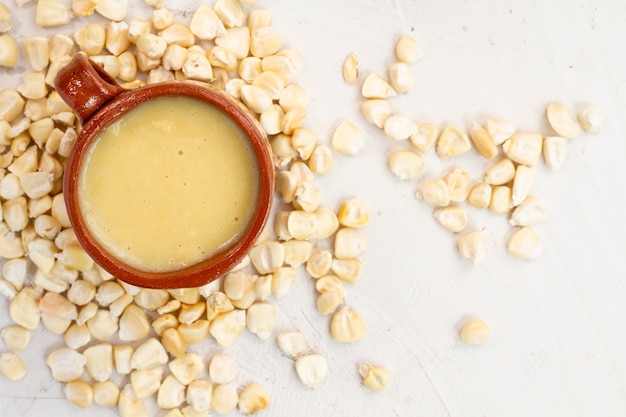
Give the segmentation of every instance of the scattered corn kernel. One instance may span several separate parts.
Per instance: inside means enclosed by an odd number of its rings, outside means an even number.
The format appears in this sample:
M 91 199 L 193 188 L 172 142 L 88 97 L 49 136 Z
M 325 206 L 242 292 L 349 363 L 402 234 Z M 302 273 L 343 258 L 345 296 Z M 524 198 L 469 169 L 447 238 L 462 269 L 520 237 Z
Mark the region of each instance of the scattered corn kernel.
M 301 382 L 309 387 L 314 388 L 325 379 L 328 373 L 328 364 L 326 359 L 324 356 L 317 354 L 307 354 L 298 358 L 295 363 L 296 372 Z
M 372 391 L 380 391 L 384 390 L 387 386 L 391 378 L 391 372 L 384 368 L 376 366 L 360 364 L 358 368 L 359 373 L 362 377 L 363 383 L 366 387 Z
M 561 103 L 552 102 L 548 105 L 546 111 L 547 118 L 550 125 L 557 133 L 560 136 L 570 139 L 579 137 L 581 132 L 581 128 L 577 121 L 572 116 L 568 107 Z
M 542 253 L 542 247 L 540 238 L 532 228 L 525 226 L 518 229 L 512 234 L 507 243 L 507 249 L 509 253 L 519 258 L 530 260 L 540 257 Z
M 479 319 L 470 319 L 463 324 L 460 334 L 461 340 L 465 343 L 471 345 L 477 345 L 482 344 L 486 342 L 490 339 L 490 329 L 487 323 Z

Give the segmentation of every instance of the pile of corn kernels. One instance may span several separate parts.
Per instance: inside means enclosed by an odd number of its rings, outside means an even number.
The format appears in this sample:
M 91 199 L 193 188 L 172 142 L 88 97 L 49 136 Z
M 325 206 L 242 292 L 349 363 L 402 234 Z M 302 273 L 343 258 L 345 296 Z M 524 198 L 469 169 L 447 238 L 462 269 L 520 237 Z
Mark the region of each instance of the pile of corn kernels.
M 345 286 L 357 281 L 362 271 L 360 256 L 368 247 L 361 228 L 369 223 L 369 211 L 357 198 L 344 201 L 337 212 L 320 205 L 321 192 L 314 186 L 314 176 L 329 172 L 333 165 L 333 150 L 319 142 L 315 132 L 305 127 L 309 94 L 294 81 L 303 63 L 299 50 L 283 47 L 283 39 L 273 30 L 271 13 L 235 0 L 218 0 L 195 10 L 188 24 L 177 21 L 175 14 L 157 1 L 145 1 L 153 8 L 151 17 L 126 21 L 128 1 L 73 0 L 71 11 L 55 0 L 37 1 L 35 23 L 46 28 L 66 24 L 75 16 L 98 14 L 109 20 L 89 22 L 70 37 L 58 33 L 52 37 L 34 36 L 23 39 L 23 50 L 31 71 L 23 75 L 22 85 L 0 90 L 0 120 L 2 224 L 0 255 L 4 260 L 0 290 L 10 301 L 9 312 L 15 324 L 2 330 L 2 339 L 11 352 L 1 354 L 0 371 L 7 379 L 20 380 L 28 370 L 17 352 L 28 346 L 31 332 L 41 325 L 54 334 L 62 335 L 66 345 L 49 353 L 46 361 L 54 378 L 64 384 L 66 398 L 79 407 L 100 406 L 117 407 L 121 416 L 142 416 L 148 413 L 145 400 L 151 397 L 171 417 L 230 413 L 234 408 L 245 414 L 257 413 L 270 405 L 269 393 L 258 383 L 236 386 L 237 362 L 225 352 L 212 356 L 205 370 L 205 359 L 188 348 L 210 338 L 226 351 L 247 330 L 265 341 L 271 336 L 277 313 L 272 302 L 286 295 L 300 271 L 315 279 L 319 314 L 329 316 L 329 334 L 339 342 L 348 343 L 362 339 L 367 331 L 359 313 L 347 304 Z M 77 53 L 84 53 L 127 89 L 165 81 L 209 82 L 240 100 L 256 115 L 269 138 L 277 172 L 277 193 L 285 204 L 276 212 L 272 230 L 267 229 L 241 264 L 220 279 L 201 288 L 162 290 L 140 288 L 121 282 L 94 263 L 77 243 L 65 210 L 62 186 L 63 167 L 81 128 L 78 119 L 53 89 L 55 75 Z M 275 341 L 282 352 L 293 360 L 296 374 L 305 386 L 316 387 L 329 373 L 325 356 L 311 352 L 302 333 L 294 331 L 279 334 Z M 18 48 L 11 35 L 11 14 L 8 8 L 0 5 L 2 28 L 0 66 L 11 67 L 17 62 Z M 357 367 L 364 385 L 372 390 L 385 389 L 391 374 L 384 368 L 362 363 Z M 113 375 L 125 377 L 122 384 L 113 383 Z
M 9 314 L 15 323 L 0 333 L 10 352 L 0 355 L 0 374 L 15 381 L 23 378 L 28 370 L 17 352 L 28 346 L 31 332 L 40 325 L 64 338 L 65 346 L 50 353 L 46 359 L 53 377 L 64 384 L 66 398 L 80 408 L 94 404 L 117 408 L 121 416 L 148 416 L 145 399 L 154 398 L 167 417 L 227 414 L 236 409 L 245 414 L 260 412 L 270 405 L 269 393 L 258 383 L 236 386 L 237 361 L 225 352 L 212 356 L 205 370 L 205 358 L 187 349 L 211 337 L 225 351 L 247 330 L 265 341 L 272 335 L 277 311 L 272 303 L 286 295 L 297 276 L 303 273 L 315 279 L 318 312 L 329 317 L 329 333 L 335 341 L 348 343 L 363 339 L 367 329 L 360 315 L 346 300 L 346 286 L 356 283 L 362 272 L 361 256 L 368 247 L 362 228 L 370 222 L 369 209 L 358 199 L 343 200 L 337 212 L 320 205 L 321 194 L 313 179 L 332 171 L 335 152 L 354 156 L 366 145 L 358 127 L 348 120 L 339 124 L 327 147 L 306 124 L 309 94 L 294 81 L 303 63 L 299 50 L 285 47 L 268 11 L 250 7 L 254 0 L 218 0 L 195 10 L 188 23 L 182 23 L 158 0 L 144 0 L 153 9 L 150 17 L 126 21 L 128 1 L 73 0 L 71 10 L 55 0 L 37 0 L 35 22 L 42 27 L 55 27 L 95 13 L 107 19 L 106 24 L 95 21 L 77 30 L 73 36 L 25 37 L 22 48 L 30 68 L 19 87 L 0 89 L 0 214 L 0 257 L 4 259 L 0 292 L 10 300 Z M 93 262 L 78 244 L 65 211 L 62 186 L 63 167 L 81 128 L 76 116 L 53 89 L 55 74 L 78 52 L 84 53 L 128 89 L 165 81 L 206 82 L 223 89 L 253 110 L 270 139 L 277 172 L 277 193 L 284 204 L 275 213 L 272 230 L 267 229 L 242 263 L 219 280 L 204 287 L 164 291 L 134 287 L 116 279 Z M 469 135 L 457 127 L 415 121 L 393 113 L 390 98 L 413 87 L 411 66 L 421 59 L 422 51 L 414 39 L 403 35 L 396 44 L 397 63 L 390 65 L 387 78 L 372 72 L 362 80 L 363 115 L 393 141 L 410 143 L 410 148 L 391 153 L 389 170 L 401 180 L 415 180 L 423 169 L 425 154 L 434 146 L 439 157 L 448 159 L 475 148 L 484 159 L 499 159 L 475 185 L 465 171 L 454 167 L 445 177 L 421 183 L 415 197 L 435 207 L 433 215 L 443 227 L 458 236 L 466 229 L 467 213 L 462 203 L 510 215 L 510 224 L 517 228 L 506 245 L 511 254 L 528 260 L 541 254 L 540 240 L 532 228 L 547 215 L 541 203 L 530 195 L 535 165 L 542 154 L 548 167 L 557 170 L 564 162 L 568 139 L 601 128 L 602 114 L 594 107 L 579 113 L 580 126 L 561 103 L 548 106 L 547 117 L 556 134 L 518 133 L 509 122 L 493 119 L 472 126 Z M 325 356 L 309 351 L 303 333 L 292 331 L 279 334 L 275 342 L 283 353 L 294 360 L 295 372 L 304 385 L 316 387 L 329 373 Z M 0 66 L 15 66 L 19 49 L 11 34 L 11 9 L 0 4 Z M 479 230 L 458 238 L 459 254 L 477 264 L 485 257 L 485 238 Z M 383 390 L 391 379 L 388 369 L 361 363 L 357 368 L 367 389 Z M 465 324 L 460 337 L 468 344 L 479 344 L 490 338 L 488 324 L 476 319 Z M 350 55 L 343 66 L 343 78 L 349 83 L 360 82 L 357 56 Z M 113 374 L 125 377 L 122 385 L 112 382 Z M 29 1 L 15 0 L 19 8 Z

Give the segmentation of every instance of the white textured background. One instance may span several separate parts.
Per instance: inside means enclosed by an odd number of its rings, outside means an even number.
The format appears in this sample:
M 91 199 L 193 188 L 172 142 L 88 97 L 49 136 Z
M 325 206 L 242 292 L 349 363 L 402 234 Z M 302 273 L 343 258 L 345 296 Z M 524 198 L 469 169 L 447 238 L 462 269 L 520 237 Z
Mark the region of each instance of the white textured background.
M 345 0 L 259 0 L 255 6 L 272 10 L 275 27 L 287 45 L 301 50 L 305 64 L 297 80 L 312 96 L 306 123 L 324 142 L 341 119 L 350 119 L 363 129 L 369 146 L 356 157 L 337 157 L 335 171 L 316 182 L 324 194 L 324 203 L 335 210 L 342 199 L 359 196 L 370 208 L 373 222 L 364 230 L 371 248 L 363 257 L 364 271 L 359 282 L 348 288 L 347 302 L 361 312 L 369 329 L 366 339 L 354 344 L 340 344 L 329 339 L 328 320 L 316 313 L 313 282 L 301 276 L 290 294 L 275 304 L 279 312 L 276 333 L 297 328 L 305 334 L 311 349 L 329 357 L 330 375 L 315 391 L 298 382 L 291 360 L 281 355 L 273 340 L 263 343 L 247 332 L 230 351 L 240 364 L 239 384 L 256 381 L 268 388 L 273 402 L 265 416 L 449 416 L 453 417 L 626 416 L 626 244 L 623 208 L 626 201 L 626 52 L 626 3 L 622 0 L 473 1 Z M 532 194 L 542 200 L 551 214 L 537 229 L 544 242 L 543 258 L 529 263 L 510 257 L 503 248 L 510 230 L 505 217 L 470 209 L 470 228 L 484 228 L 489 243 L 487 259 L 476 269 L 457 256 L 454 237 L 434 222 L 430 209 L 412 198 L 418 182 L 399 183 L 386 170 L 386 155 L 408 144 L 392 143 L 361 117 L 359 88 L 342 83 L 341 65 L 348 53 L 357 53 L 362 75 L 374 70 L 385 75 L 398 36 L 409 33 L 418 40 L 425 51 L 424 60 L 414 65 L 415 90 L 393 100 L 394 111 L 414 118 L 467 127 L 472 121 L 483 122 L 488 117 L 507 118 L 523 130 L 550 134 L 543 111 L 549 101 L 560 101 L 577 110 L 594 103 L 605 111 L 606 127 L 601 133 L 570 141 L 570 153 L 564 169 L 554 174 L 541 165 Z M 0 378 L 0 416 L 113 416 L 117 413 L 94 405 L 84 412 L 62 400 L 61 384 L 53 381 L 43 358 L 63 341 L 38 329 L 23 356 L 30 370 L 26 379 L 14 384 Z M 488 165 L 474 152 L 443 162 L 430 152 L 421 179 L 440 176 L 453 167 L 465 168 L 477 178 Z M 356 366 L 363 361 L 390 368 L 394 378 L 386 391 L 374 394 L 362 387 Z M 463 346 L 458 337 L 459 326 L 467 317 L 479 317 L 491 324 L 492 341 L 480 347 Z M 54 33 L 33 28 L 34 6 L 14 11 L 16 37 Z M 0 86 L 16 86 L 26 63 L 14 70 L 0 69 Z M 193 9 L 200 1 L 164 1 L 174 10 Z M 0 298 L 0 328 L 9 324 L 6 300 Z M 193 349 L 210 355 L 220 349 L 208 342 Z M 148 9 L 138 0 L 132 15 L 147 17 Z M 69 35 L 72 26 L 59 29 Z

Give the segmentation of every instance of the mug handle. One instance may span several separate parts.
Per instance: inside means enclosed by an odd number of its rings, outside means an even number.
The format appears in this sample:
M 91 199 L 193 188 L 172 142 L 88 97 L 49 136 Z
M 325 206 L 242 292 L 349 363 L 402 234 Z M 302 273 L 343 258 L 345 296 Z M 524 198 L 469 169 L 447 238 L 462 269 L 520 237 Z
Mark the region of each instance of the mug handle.
M 68 64 L 59 70 L 55 79 L 55 88 L 60 96 L 72 109 L 79 117 L 83 124 L 99 109 L 105 104 L 120 94 L 128 90 L 121 87 L 112 77 L 96 64 L 91 61 L 83 54 L 76 54 Z

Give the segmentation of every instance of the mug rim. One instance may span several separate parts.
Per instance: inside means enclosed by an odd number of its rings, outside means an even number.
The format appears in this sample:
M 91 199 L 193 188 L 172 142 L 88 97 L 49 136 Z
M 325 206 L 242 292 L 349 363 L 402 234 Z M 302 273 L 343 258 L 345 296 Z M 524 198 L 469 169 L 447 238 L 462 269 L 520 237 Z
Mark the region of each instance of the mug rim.
M 198 287 L 213 281 L 226 273 L 238 264 L 249 251 L 267 224 L 271 210 L 274 192 L 274 172 L 272 154 L 267 137 L 255 118 L 245 106 L 215 87 L 192 82 L 165 82 L 123 92 L 97 110 L 84 125 L 66 161 L 63 183 L 64 197 L 68 216 L 80 245 L 97 264 L 115 277 L 130 284 L 146 288 L 175 288 Z M 113 255 L 102 246 L 90 231 L 81 212 L 78 199 L 78 184 L 81 168 L 91 144 L 110 124 L 146 101 L 165 97 L 189 97 L 210 105 L 221 111 L 238 125 L 252 146 L 253 154 L 258 166 L 258 195 L 251 218 L 240 237 L 207 258 L 179 269 L 163 271 L 150 271 L 139 269 L 122 261 Z

